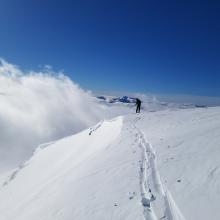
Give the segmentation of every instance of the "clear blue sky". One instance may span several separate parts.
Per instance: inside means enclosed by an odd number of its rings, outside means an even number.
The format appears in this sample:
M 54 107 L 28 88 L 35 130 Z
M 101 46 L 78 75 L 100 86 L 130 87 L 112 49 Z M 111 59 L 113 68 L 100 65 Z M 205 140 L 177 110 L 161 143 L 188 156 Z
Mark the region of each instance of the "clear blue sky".
M 57 70 L 63 69 L 74 80 L 80 84 L 83 88 L 101 91 L 121 91 L 178 94 L 184 94 L 220 96 L 220 2 L 209 0 L 205 1 L 169 0 L 128 0 L 124 1 L 118 0 L 58 0 L 0 0 L 0 56 L 8 61 L 26 69 L 35 69 L 41 64 L 50 64 Z

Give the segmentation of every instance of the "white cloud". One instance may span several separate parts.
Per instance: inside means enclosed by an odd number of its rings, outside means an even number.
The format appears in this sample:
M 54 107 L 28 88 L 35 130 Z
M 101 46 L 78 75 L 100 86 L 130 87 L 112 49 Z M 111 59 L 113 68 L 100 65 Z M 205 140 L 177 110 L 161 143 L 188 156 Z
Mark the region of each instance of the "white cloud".
M 25 73 L 16 66 L 8 63 L 1 58 L 0 63 L 0 136 L 0 171 L 16 165 L 23 160 L 30 156 L 33 150 L 38 144 L 60 138 L 74 133 L 82 129 L 95 123 L 99 120 L 104 117 L 103 110 L 89 93 L 84 91 L 76 84 L 67 77 L 61 73 L 54 73 L 50 66 L 40 72 L 33 72 Z

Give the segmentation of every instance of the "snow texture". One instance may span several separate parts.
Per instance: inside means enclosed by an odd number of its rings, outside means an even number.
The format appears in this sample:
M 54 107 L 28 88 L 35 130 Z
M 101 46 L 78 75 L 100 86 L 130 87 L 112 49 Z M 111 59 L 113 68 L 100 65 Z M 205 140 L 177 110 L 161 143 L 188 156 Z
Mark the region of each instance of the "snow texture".
M 219 208 L 220 170 L 219 154 L 220 130 L 220 108 L 215 108 L 175 110 L 167 110 L 155 112 L 128 115 L 110 120 L 104 120 L 96 125 L 77 134 L 38 147 L 31 158 L 9 174 L 5 174 L 0 177 L 0 220 L 70 220 L 74 219 L 83 220 L 91 219 L 98 220 L 119 220 L 123 219 L 130 220 L 208 220 L 220 220 Z

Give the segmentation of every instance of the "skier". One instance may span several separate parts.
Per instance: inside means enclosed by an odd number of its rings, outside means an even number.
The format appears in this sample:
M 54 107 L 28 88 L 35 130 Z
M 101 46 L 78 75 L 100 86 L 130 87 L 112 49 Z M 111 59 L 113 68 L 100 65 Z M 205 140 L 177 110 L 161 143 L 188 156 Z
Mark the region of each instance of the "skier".
M 137 98 L 136 101 L 136 107 L 137 105 L 136 109 L 136 113 L 140 113 L 141 104 L 141 100 Z

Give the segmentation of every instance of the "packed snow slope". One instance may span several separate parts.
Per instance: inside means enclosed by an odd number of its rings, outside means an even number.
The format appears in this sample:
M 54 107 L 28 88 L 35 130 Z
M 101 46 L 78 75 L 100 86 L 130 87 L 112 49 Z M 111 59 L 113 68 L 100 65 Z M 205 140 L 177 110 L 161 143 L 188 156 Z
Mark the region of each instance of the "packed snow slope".
M 52 143 L 45 144 L 38 147 L 31 158 L 11 173 L 0 177 L 0 220 L 7 220 L 107 220 L 184 220 L 219 220 L 220 188 L 220 108 L 169 110 L 129 115 L 102 122 L 77 134 Z

